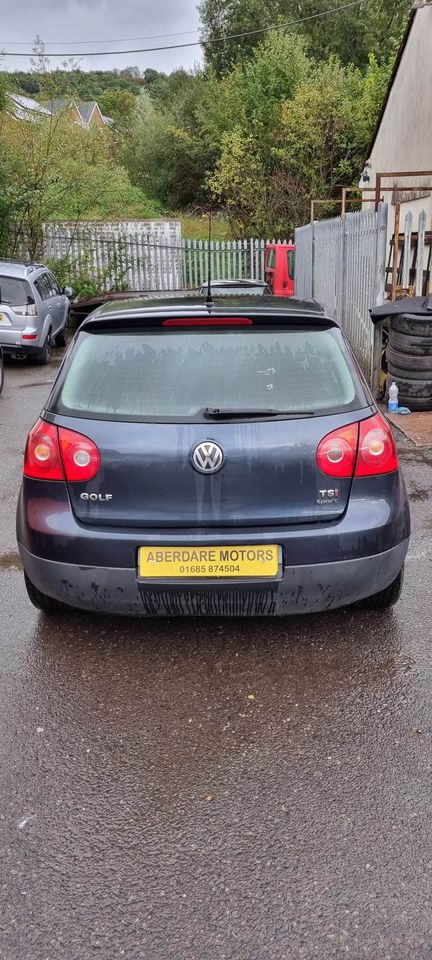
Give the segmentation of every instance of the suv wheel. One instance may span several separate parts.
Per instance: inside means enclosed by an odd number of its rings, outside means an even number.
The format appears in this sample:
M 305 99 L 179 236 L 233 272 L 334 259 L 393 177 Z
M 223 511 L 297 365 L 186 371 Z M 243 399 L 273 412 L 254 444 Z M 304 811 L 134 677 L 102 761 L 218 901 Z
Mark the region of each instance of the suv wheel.
M 358 608 L 372 610 L 385 610 L 390 608 L 397 603 L 400 597 L 402 589 L 404 576 L 404 567 L 400 572 L 393 582 L 385 589 L 369 597 L 357 602 L 355 605 Z
M 51 332 L 49 332 L 47 336 L 43 347 L 36 358 L 36 363 L 43 365 L 49 364 L 51 360 L 52 356 L 52 343 Z
M 63 613 L 70 612 L 72 608 L 65 604 L 39 591 L 28 577 L 26 573 L 24 573 L 25 583 L 28 596 L 32 604 L 38 609 L 48 614 L 57 613 Z
M 2 392 L 4 384 L 4 371 L 3 358 L 1 348 L 0 351 L 0 393 Z
M 69 311 L 63 328 L 59 332 L 56 336 L 55 340 L 56 346 L 61 347 L 65 347 L 67 344 L 67 340 L 68 330 L 70 318 L 70 313 Z

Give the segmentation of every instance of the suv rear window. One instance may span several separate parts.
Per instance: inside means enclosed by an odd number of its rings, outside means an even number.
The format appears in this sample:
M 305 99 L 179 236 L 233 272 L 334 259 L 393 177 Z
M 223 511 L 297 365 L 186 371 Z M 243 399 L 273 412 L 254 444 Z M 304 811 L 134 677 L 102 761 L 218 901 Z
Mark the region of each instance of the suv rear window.
M 348 365 L 340 332 L 335 329 L 307 329 L 265 328 L 256 326 L 245 329 L 157 329 L 141 331 L 82 332 L 68 362 L 58 398 L 50 408 L 62 414 L 112 419 L 201 420 L 206 407 L 264 410 L 277 408 L 280 412 L 326 412 L 355 409 L 365 405 L 365 398 L 355 373 Z
M 0 303 L 7 304 L 13 306 L 20 306 L 25 305 L 32 300 L 32 293 L 30 285 L 26 280 L 7 276 L 0 276 Z

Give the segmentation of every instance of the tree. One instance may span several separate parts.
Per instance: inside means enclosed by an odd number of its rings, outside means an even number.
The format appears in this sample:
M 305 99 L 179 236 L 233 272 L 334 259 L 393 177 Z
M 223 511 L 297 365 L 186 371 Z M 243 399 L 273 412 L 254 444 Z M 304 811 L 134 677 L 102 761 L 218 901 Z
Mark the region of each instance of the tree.
M 113 119 L 117 130 L 124 131 L 130 129 L 133 115 L 135 110 L 136 98 L 132 93 L 127 90 L 119 89 L 112 89 L 104 92 L 98 98 L 98 104 L 104 114 Z
M 278 5 L 281 0 L 275 0 L 275 5 L 269 4 L 264 0 L 201 0 L 198 7 L 202 26 L 202 38 L 206 61 L 215 71 L 218 76 L 225 74 L 236 64 L 247 60 L 263 35 L 247 36 L 231 41 L 225 41 L 224 37 L 247 32 L 262 27 L 269 27 L 278 21 Z
M 296 225 L 308 219 L 310 197 L 331 198 L 340 195 L 341 186 L 355 184 L 374 125 L 388 77 L 388 67 L 380 67 L 372 57 L 365 75 L 353 65 L 344 66 L 336 56 L 320 64 L 311 64 L 308 72 L 296 86 L 292 96 L 274 101 L 272 110 L 273 122 L 267 133 L 263 126 L 250 124 L 249 132 L 239 126 L 222 137 L 222 150 L 209 181 L 211 189 L 218 202 L 226 204 L 243 231 L 254 231 L 260 234 L 290 234 Z
M 252 52 L 262 39 L 263 35 L 252 31 L 278 24 L 293 23 L 293 29 L 307 37 L 311 54 L 317 59 L 325 59 L 336 53 L 344 64 L 352 63 L 360 67 L 366 67 L 370 52 L 380 59 L 387 60 L 400 42 L 407 16 L 412 4 L 410 0 L 370 0 L 356 7 L 314 18 L 315 13 L 324 13 L 334 5 L 326 0 L 276 0 L 270 5 L 264 0 L 202 0 L 199 7 L 202 25 L 202 36 L 206 60 L 215 70 L 219 76 L 229 71 L 234 65 L 250 58 Z M 228 41 L 218 42 L 221 38 L 247 32 L 253 34 Z
M 188 123 L 179 124 L 174 109 L 163 108 L 157 109 L 148 98 L 139 98 L 136 115 L 130 137 L 125 145 L 126 154 L 125 158 L 133 181 L 151 196 L 173 209 L 202 200 L 204 195 L 203 186 L 207 164 L 207 158 L 198 130 Z

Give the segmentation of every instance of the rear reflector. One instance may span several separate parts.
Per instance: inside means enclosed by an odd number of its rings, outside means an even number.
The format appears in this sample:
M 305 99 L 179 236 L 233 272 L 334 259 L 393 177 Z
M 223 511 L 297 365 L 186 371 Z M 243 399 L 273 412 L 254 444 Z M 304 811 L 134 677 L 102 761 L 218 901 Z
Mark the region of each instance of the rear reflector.
M 33 334 L 22 334 L 22 339 L 25 340 L 36 340 L 38 335 L 37 333 Z
M 398 469 L 399 464 L 396 446 L 391 429 L 387 422 L 380 414 L 332 432 L 322 439 L 317 450 L 317 465 L 324 474 L 334 477 L 365 477 L 392 472 Z
M 59 480 L 66 480 L 70 482 L 86 482 L 94 478 L 100 469 L 101 461 L 99 450 L 92 440 L 80 434 L 62 427 L 58 428 L 39 419 L 28 435 L 24 461 L 24 475 L 36 479 Z
M 163 326 L 168 327 L 174 327 L 229 326 L 238 326 L 253 325 L 253 321 L 248 318 L 233 318 L 211 317 L 207 317 L 203 318 L 183 318 L 167 319 L 163 321 Z

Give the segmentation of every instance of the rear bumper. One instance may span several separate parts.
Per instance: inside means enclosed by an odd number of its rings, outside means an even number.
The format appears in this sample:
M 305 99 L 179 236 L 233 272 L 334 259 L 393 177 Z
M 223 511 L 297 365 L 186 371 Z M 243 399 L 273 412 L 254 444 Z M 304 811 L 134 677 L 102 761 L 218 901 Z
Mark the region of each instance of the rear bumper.
M 268 582 L 251 581 L 243 583 L 232 581 L 180 584 L 166 582 L 146 584 L 138 580 L 135 568 L 103 567 L 86 566 L 47 560 L 31 554 L 20 543 L 19 548 L 24 568 L 31 580 L 40 591 L 68 604 L 84 610 L 107 614 L 135 616 L 246 616 L 279 616 L 326 611 L 351 604 L 385 588 L 396 578 L 404 563 L 408 547 L 408 538 L 389 550 L 377 555 L 342 561 L 299 566 L 285 566 L 281 580 Z
M 26 332 L 25 329 L 3 328 L 0 331 L 0 342 L 4 352 L 7 354 L 13 354 L 17 353 L 30 356 L 37 354 L 43 345 L 42 331 L 38 331 L 36 339 L 32 340 L 22 340 L 22 334 Z
M 161 615 L 278 615 L 326 610 L 347 605 L 385 589 L 397 576 L 403 565 L 408 546 L 410 523 L 408 504 L 402 475 L 397 471 L 392 475 L 354 480 L 346 513 L 334 522 L 280 527 L 150 528 L 111 527 L 79 523 L 73 515 L 65 483 L 24 479 L 17 511 L 17 538 L 25 571 L 38 589 L 54 598 L 83 609 L 115 614 L 150 616 Z M 205 546 L 222 544 L 241 545 L 275 543 L 282 547 L 282 578 L 272 581 L 206 581 L 146 583 L 136 578 L 139 546 Z

